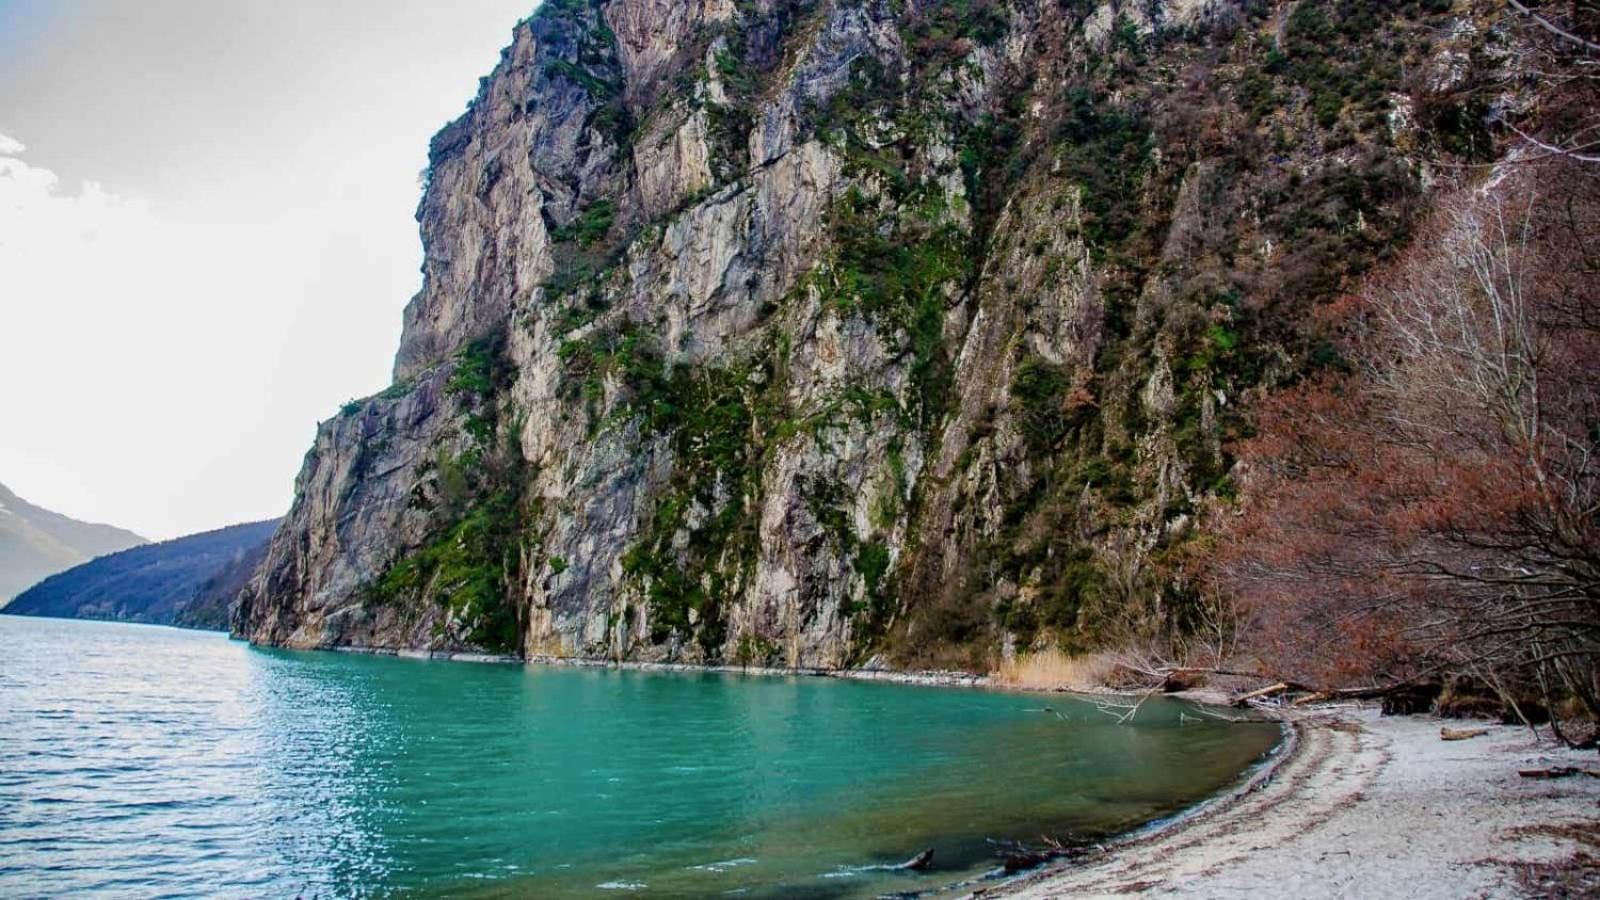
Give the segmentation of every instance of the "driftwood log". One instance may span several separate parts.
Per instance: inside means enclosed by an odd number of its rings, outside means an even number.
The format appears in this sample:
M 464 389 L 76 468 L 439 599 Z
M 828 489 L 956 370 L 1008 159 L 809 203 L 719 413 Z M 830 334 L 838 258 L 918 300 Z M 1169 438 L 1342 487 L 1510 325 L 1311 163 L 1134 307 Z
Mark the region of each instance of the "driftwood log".
M 1600 770 L 1588 769 L 1582 769 L 1575 767 L 1565 766 L 1540 769 L 1527 769 L 1519 770 L 1519 775 L 1524 778 L 1537 779 L 1556 779 L 1581 775 L 1600 778 Z
M 1249 692 L 1235 699 L 1234 705 L 1238 707 L 1247 706 L 1252 701 L 1287 692 L 1291 686 L 1284 682 L 1279 682 L 1263 688 Z
M 1060 851 L 1048 850 L 1039 851 L 1012 851 L 1002 855 L 1004 869 L 1008 874 L 1038 867 L 1057 858 L 1061 855 Z
M 997 855 L 1001 858 L 1004 870 L 1007 874 L 1034 868 L 1065 857 L 1071 852 L 1070 848 L 1059 841 L 1044 837 L 1045 847 L 1034 848 L 1017 841 L 998 841 L 991 838 L 988 842 L 998 847 Z
M 934 855 L 934 848 L 928 848 L 895 868 L 902 870 L 917 871 L 924 871 L 931 867 Z
M 1404 683 L 1381 687 L 1320 689 L 1293 682 L 1280 681 L 1234 698 L 1233 705 L 1242 708 L 1266 702 L 1275 698 L 1295 707 L 1328 701 L 1381 699 L 1385 715 L 1428 712 L 1442 689 L 1437 683 Z
M 1441 739 L 1445 741 L 1459 741 L 1466 740 L 1488 734 L 1488 729 L 1483 728 L 1454 729 L 1447 727 L 1441 727 Z
M 1429 678 L 1381 686 L 1346 688 L 1317 687 L 1285 680 L 1233 697 L 1232 705 L 1239 708 L 1263 705 L 1288 705 L 1296 707 L 1326 701 L 1357 700 L 1381 700 L 1384 715 L 1398 715 L 1430 712 L 1443 691 L 1443 683 Z M 1177 692 L 1197 686 L 1209 676 L 1261 678 L 1261 673 L 1218 668 L 1182 666 L 1146 666 L 1123 664 L 1125 672 L 1151 681 L 1150 691 Z

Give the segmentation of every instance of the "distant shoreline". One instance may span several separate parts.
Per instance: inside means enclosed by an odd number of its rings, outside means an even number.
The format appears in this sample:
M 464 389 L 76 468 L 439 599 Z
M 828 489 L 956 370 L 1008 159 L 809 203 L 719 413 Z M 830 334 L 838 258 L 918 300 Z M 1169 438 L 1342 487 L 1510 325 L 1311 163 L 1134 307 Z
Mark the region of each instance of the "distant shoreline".
M 587 668 L 690 673 L 708 672 L 773 677 L 816 677 L 942 687 L 1001 687 L 990 676 L 958 671 L 909 671 L 885 669 L 835 669 L 819 667 L 779 667 L 633 661 L 586 657 L 563 657 L 547 655 L 523 656 L 455 651 L 364 647 L 341 645 L 319 648 L 336 652 L 473 663 Z
M 1060 694 L 1083 697 L 1140 695 L 1142 691 L 1105 688 L 1051 687 L 1006 682 L 989 675 L 956 670 L 914 670 L 851 668 L 751 666 L 723 664 L 676 663 L 546 655 L 524 656 L 457 651 L 339 645 L 323 647 L 286 647 L 250 644 L 272 649 L 317 651 L 482 664 L 519 665 L 688 673 L 714 673 L 772 677 L 826 678 L 931 687 L 962 687 L 1028 694 Z M 1174 692 L 1160 692 L 1155 695 L 1204 707 L 1233 709 L 1232 697 L 1225 691 L 1202 686 Z
M 22 620 L 86 622 L 107 624 L 170 628 L 187 632 L 215 634 L 231 638 L 227 629 L 214 628 L 170 622 L 160 622 L 98 616 L 66 616 L 27 611 L 14 611 L 5 606 L 0 606 L 0 615 Z

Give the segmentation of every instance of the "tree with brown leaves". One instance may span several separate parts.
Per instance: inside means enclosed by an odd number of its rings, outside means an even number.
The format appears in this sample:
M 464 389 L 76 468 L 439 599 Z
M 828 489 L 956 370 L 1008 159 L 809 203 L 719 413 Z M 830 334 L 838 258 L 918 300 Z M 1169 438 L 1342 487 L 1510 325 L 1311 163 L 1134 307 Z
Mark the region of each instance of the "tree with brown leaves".
M 1445 671 L 1475 675 L 1509 697 L 1535 695 L 1577 703 L 1589 719 L 1600 719 L 1600 286 L 1600 182 L 1577 161 L 1565 159 L 1500 171 L 1485 184 L 1461 189 L 1442 203 L 1434 221 L 1387 275 L 1324 312 L 1345 337 L 1346 364 L 1268 400 L 1260 414 L 1257 436 L 1239 447 L 1244 490 L 1238 516 L 1225 525 L 1214 585 L 1235 598 L 1248 618 L 1256 651 L 1280 673 L 1326 684 L 1391 684 Z

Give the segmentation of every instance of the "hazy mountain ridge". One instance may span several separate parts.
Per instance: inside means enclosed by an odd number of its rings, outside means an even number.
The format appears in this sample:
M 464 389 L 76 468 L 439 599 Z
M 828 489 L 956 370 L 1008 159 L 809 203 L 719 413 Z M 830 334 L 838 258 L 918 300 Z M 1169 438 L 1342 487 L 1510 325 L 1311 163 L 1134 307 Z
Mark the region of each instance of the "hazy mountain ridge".
M 25 589 L 46 577 L 96 557 L 146 543 L 146 539 L 130 531 L 102 524 L 84 522 L 41 508 L 19 497 L 4 485 L 0 483 L 0 605 L 4 605 Z
M 156 543 L 145 544 L 100 557 L 54 575 L 18 595 L 4 610 L 5 614 L 98 619 L 217 628 L 225 628 L 226 614 L 217 615 L 218 602 L 225 611 L 241 579 L 240 569 L 247 573 L 259 562 L 262 549 L 278 525 L 277 519 L 233 526 Z

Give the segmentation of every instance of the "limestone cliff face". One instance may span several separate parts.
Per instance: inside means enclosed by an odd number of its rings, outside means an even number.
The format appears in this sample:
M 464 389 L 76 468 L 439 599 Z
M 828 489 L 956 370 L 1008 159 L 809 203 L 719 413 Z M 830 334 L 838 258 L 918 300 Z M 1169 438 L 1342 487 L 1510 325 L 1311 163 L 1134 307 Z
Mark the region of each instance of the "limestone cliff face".
M 295 505 L 234 612 L 233 631 L 260 643 L 493 649 L 527 653 L 844 667 L 886 651 L 896 662 L 973 664 L 1002 647 L 1052 640 L 1086 645 L 1115 632 L 1181 627 L 1196 604 L 1185 568 L 1199 513 L 1229 496 L 1226 448 L 1254 391 L 1315 365 L 1320 344 L 1305 315 L 1405 233 L 1429 137 L 1385 114 L 1400 96 L 1399 61 L 1427 50 L 1421 38 L 1460 25 L 1426 3 L 1370 4 L 1371 23 L 1349 15 L 1367 5 L 1201 0 L 1090 3 L 1035 0 L 548 0 L 516 33 L 466 113 L 435 136 L 419 217 L 425 249 L 424 286 L 407 307 L 394 387 L 323 423 L 298 481 Z M 1377 26 L 1401 49 L 1364 48 Z

